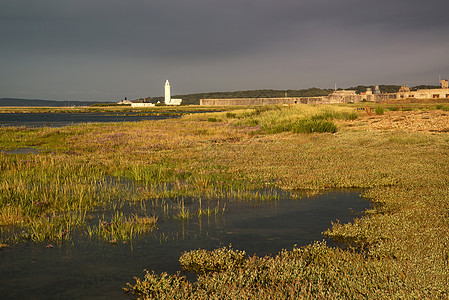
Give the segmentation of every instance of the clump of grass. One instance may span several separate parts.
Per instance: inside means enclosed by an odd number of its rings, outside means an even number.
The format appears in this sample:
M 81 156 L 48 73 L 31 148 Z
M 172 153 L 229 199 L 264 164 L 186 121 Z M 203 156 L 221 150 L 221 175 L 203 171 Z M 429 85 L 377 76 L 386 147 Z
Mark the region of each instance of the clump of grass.
M 323 133 L 327 132 L 330 133 L 334 133 L 337 131 L 337 127 L 333 122 L 324 120 L 312 120 L 304 119 L 297 122 L 292 125 L 291 131 L 295 133 Z
M 178 220 L 188 220 L 191 216 L 190 212 L 188 208 L 183 207 L 181 208 L 180 208 L 177 214 L 174 218 Z
M 157 217 L 151 216 L 142 216 L 132 215 L 128 217 L 124 216 L 123 212 L 116 212 L 110 221 L 103 220 L 99 220 L 99 224 L 96 228 L 88 227 L 88 235 L 91 237 L 95 235 L 102 238 L 107 241 L 112 243 L 116 243 L 119 241 L 127 241 L 132 239 L 136 236 L 144 234 L 151 231 L 156 227 L 157 221 Z
M 236 118 L 237 116 L 237 114 L 232 112 L 227 112 L 226 115 L 227 118 Z
M 225 214 L 224 213 L 226 209 L 226 206 L 222 206 L 224 207 L 222 208 L 221 209 L 219 204 L 214 208 L 212 209 L 208 207 L 205 209 L 203 209 L 200 207 L 197 212 L 199 218 L 200 217 L 204 216 L 209 216 L 213 214 L 216 215 L 218 215 L 220 212 L 221 210 L 221 214 Z

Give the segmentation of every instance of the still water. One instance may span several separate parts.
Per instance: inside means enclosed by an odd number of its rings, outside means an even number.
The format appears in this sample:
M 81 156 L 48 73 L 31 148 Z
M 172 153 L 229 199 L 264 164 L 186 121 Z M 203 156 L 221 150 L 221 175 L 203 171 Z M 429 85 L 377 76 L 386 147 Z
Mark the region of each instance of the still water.
M 302 246 L 325 239 L 321 233 L 331 226 L 331 221 L 349 222 L 370 206 L 369 202 L 359 196 L 361 191 L 353 190 L 338 190 L 307 198 L 292 199 L 287 192 L 279 201 L 257 202 L 228 202 L 223 214 L 191 218 L 187 221 L 180 221 L 159 216 L 158 229 L 130 243 L 113 245 L 96 239 L 73 240 L 47 249 L 45 244 L 29 244 L 14 246 L 0 250 L 0 298 L 9 299 L 125 299 L 130 298 L 120 290 L 127 282 L 134 283 L 134 276 L 143 277 L 143 269 L 173 273 L 180 270 L 178 260 L 183 251 L 201 248 L 210 250 L 231 244 L 234 249 L 244 250 L 249 254 L 266 255 L 275 254 L 284 249 L 290 249 L 295 245 Z
M 173 114 L 165 113 L 162 115 L 153 114 L 149 115 L 142 115 L 138 113 L 90 113 L 0 113 L 0 126 L 14 126 L 37 127 L 49 126 L 54 127 L 59 127 L 84 123 L 101 122 L 123 122 L 149 120 L 158 120 L 170 118 L 175 118 L 179 117 L 179 114 Z

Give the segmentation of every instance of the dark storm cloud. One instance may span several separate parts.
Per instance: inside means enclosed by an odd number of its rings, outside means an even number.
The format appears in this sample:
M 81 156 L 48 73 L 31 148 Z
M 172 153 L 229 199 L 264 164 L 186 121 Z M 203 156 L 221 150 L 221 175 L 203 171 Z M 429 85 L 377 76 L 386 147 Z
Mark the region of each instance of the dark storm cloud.
M 214 89 L 214 81 L 230 81 L 229 89 L 247 87 L 252 88 L 241 78 L 242 87 L 235 85 L 232 78 L 241 73 L 254 82 L 273 82 L 272 87 L 279 87 L 287 81 L 291 85 L 298 80 L 310 85 L 313 77 L 328 80 L 337 76 L 333 69 L 338 68 L 348 81 L 362 70 L 361 63 L 374 69 L 371 77 L 361 78 L 367 80 L 385 75 L 379 70 L 388 70 L 394 61 L 395 70 L 403 68 L 405 73 L 416 71 L 408 66 L 421 59 L 427 66 L 426 72 L 449 72 L 449 63 L 443 59 L 443 53 L 449 51 L 448 18 L 449 0 L 416 1 L 316 0 L 297 1 L 289 0 L 172 0 L 128 0 L 76 0 L 2 0 L 0 4 L 0 64 L 11 76 L 1 79 L 15 85 L 14 75 L 26 85 L 26 80 L 41 80 L 57 78 L 62 69 L 70 69 L 78 76 L 82 73 L 88 82 L 89 75 L 101 85 L 101 74 L 116 72 L 141 75 L 143 81 L 155 80 L 156 75 L 148 75 L 143 65 L 162 76 L 175 73 L 181 77 L 194 77 L 209 71 L 208 85 Z M 31 77 L 25 70 L 33 67 L 42 69 L 42 78 Z M 263 71 L 275 72 L 277 67 L 281 68 L 284 73 L 271 80 Z M 212 67 L 223 71 L 223 75 L 208 70 Z M 87 84 L 78 78 L 79 89 Z M 120 80 L 110 75 L 109 83 Z M 298 72 L 308 71 L 308 78 Z M 136 88 L 129 78 L 129 87 Z M 123 86 L 127 83 L 120 77 Z M 199 89 L 191 84 L 190 89 Z M 292 81 L 293 76 L 299 77 Z
M 448 1 L 285 1 L 213 1 L 115 1 L 111 0 L 95 1 L 24 1 L 6 1 L 1 10 L 2 37 L 19 45 L 45 51 L 90 52 L 111 52 L 152 53 L 160 55 L 193 57 L 207 55 L 237 54 L 241 51 L 252 51 L 267 44 L 280 42 L 285 39 L 302 39 L 306 42 L 329 29 L 353 30 L 362 31 L 366 28 L 378 28 L 386 38 L 402 32 L 449 29 L 449 22 L 446 14 L 449 8 Z

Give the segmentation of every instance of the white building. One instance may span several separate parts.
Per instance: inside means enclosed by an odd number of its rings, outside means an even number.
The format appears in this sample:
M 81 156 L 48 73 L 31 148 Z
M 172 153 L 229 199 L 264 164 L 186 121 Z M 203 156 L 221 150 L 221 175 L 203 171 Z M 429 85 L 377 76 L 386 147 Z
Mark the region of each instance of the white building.
M 132 103 L 131 106 L 133 108 L 138 108 L 153 107 L 156 105 L 152 103 Z
M 172 99 L 171 96 L 171 90 L 170 84 L 168 80 L 168 78 L 165 83 L 165 101 L 164 101 L 166 105 L 181 105 L 182 101 L 182 99 Z

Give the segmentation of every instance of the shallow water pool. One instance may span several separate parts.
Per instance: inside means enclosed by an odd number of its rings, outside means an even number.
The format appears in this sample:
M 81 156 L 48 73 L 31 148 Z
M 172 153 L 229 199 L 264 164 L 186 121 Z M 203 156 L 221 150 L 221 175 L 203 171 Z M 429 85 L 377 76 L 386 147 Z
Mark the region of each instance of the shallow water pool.
M 331 226 L 331 221 L 349 222 L 370 206 L 370 202 L 360 197 L 361 190 L 337 190 L 310 197 L 294 199 L 284 192 L 280 200 L 260 202 L 250 201 L 243 202 L 233 201 L 226 203 L 226 208 L 223 214 L 195 217 L 185 221 L 176 220 L 159 216 L 158 229 L 129 243 L 112 244 L 96 239 L 84 239 L 65 242 L 52 248 L 46 248 L 47 244 L 37 244 L 31 243 L 13 246 L 0 250 L 0 296 L 5 299 L 125 299 L 130 298 L 121 290 L 127 282 L 134 283 L 134 276 L 142 277 L 144 269 L 172 273 L 180 270 L 178 260 L 183 251 L 201 248 L 210 250 L 231 244 L 234 249 L 244 250 L 250 255 L 255 254 L 260 255 L 275 254 L 284 249 L 291 249 L 294 245 L 303 246 L 324 238 L 321 233 Z

